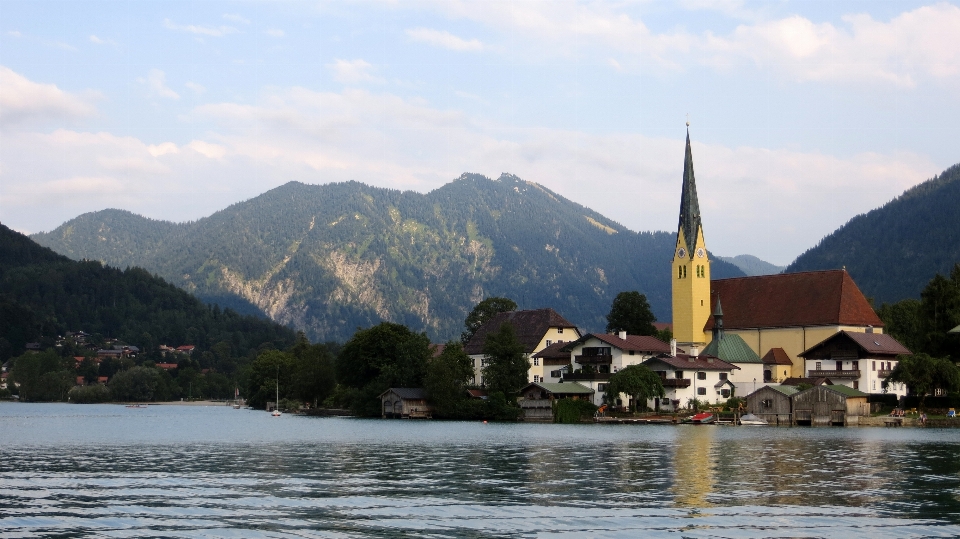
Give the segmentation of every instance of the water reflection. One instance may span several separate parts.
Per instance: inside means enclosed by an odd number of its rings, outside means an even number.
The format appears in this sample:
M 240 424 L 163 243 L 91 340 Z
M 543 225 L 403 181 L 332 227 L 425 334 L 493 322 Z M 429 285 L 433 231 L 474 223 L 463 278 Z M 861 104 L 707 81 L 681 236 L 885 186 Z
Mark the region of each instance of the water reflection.
M 259 421 L 267 416 L 219 410 L 151 411 L 152 416 L 128 416 L 108 410 L 90 417 L 62 412 L 87 408 L 41 408 L 25 422 L 6 420 L 0 405 L 0 455 L 0 537 L 59 536 L 84 537 L 502 537 L 794 537 L 920 537 L 960 535 L 960 432 L 900 429 L 751 429 L 728 427 L 506 425 L 295 418 Z M 156 428 L 138 440 L 129 428 L 144 417 Z M 179 429 L 184 441 L 157 443 L 156 432 Z M 66 420 L 75 428 L 56 431 Z

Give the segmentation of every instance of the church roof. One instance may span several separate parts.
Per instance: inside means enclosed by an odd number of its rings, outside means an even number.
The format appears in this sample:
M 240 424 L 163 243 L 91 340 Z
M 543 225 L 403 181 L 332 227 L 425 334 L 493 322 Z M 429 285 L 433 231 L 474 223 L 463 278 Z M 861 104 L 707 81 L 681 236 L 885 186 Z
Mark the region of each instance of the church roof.
M 680 211 L 679 216 L 678 233 L 682 229 L 688 252 L 688 257 L 692 258 L 694 255 L 693 250 L 696 244 L 697 235 L 701 227 L 701 220 L 700 211 L 696 188 L 690 139 L 689 130 L 687 132 Z
M 788 355 L 783 348 L 771 348 L 760 360 L 765 364 L 788 365 L 792 365 L 792 362 Z
M 761 359 L 738 334 L 723 334 L 721 338 L 712 340 L 702 351 L 702 355 L 713 356 L 729 363 L 761 363 Z
M 711 308 L 719 294 L 726 303 L 723 324 L 725 330 L 783 327 L 842 325 L 884 327 L 882 322 L 847 272 L 843 269 L 714 280 L 711 284 Z M 705 331 L 712 331 L 715 319 L 711 316 L 704 327 Z
M 550 307 L 545 309 L 513 311 L 498 313 L 479 328 L 464 348 L 465 352 L 469 355 L 483 354 L 483 346 L 488 334 L 495 332 L 505 323 L 512 325 L 526 354 L 533 353 L 550 327 L 571 328 L 576 331 L 576 326 L 568 321 Z M 579 338 L 579 332 L 574 336 Z

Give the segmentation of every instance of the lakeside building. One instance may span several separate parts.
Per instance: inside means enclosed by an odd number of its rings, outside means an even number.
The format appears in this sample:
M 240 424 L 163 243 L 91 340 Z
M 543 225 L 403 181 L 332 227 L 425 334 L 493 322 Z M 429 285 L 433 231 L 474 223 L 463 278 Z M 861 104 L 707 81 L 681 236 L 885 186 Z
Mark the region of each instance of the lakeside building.
M 872 393 L 878 393 L 883 391 L 882 383 L 897 365 L 897 355 L 912 353 L 891 336 L 886 334 L 841 331 L 799 354 L 806 362 L 806 371 L 809 377 L 827 377 L 836 385 L 841 385 Z M 891 383 L 886 392 L 899 396 L 906 396 L 907 390 L 903 383 Z
M 483 346 L 487 336 L 499 330 L 504 323 L 512 326 L 530 364 L 528 372 L 528 382 L 544 382 L 554 365 L 545 366 L 535 354 L 556 343 L 563 343 L 579 339 L 581 335 L 579 329 L 551 308 L 542 309 L 511 311 L 497 314 L 480 327 L 464 347 L 465 352 L 470 356 L 474 364 L 474 374 L 473 385 L 484 385 L 482 369 L 485 365 Z
M 651 336 L 628 335 L 625 331 L 616 334 L 594 333 L 587 334 L 560 349 L 566 351 L 566 361 L 569 366 L 569 372 L 562 373 L 562 381 L 580 383 L 595 391 L 593 399 L 594 404 L 598 406 L 602 405 L 607 386 L 612 375 L 631 365 L 638 365 L 653 357 L 670 352 L 670 345 Z M 629 397 L 621 394 L 620 403 L 629 401 Z
M 818 343 L 825 342 L 840 333 L 882 335 L 883 323 L 845 269 L 710 280 L 710 256 L 707 251 L 697 193 L 688 127 L 686 142 L 681 199 L 675 249 L 671 265 L 673 318 L 672 327 L 677 343 L 696 356 L 716 339 L 723 339 L 710 352 L 715 355 L 733 354 L 733 348 L 742 349 L 741 340 L 760 360 L 758 366 L 742 366 L 736 383 L 757 380 L 777 381 L 789 377 L 813 376 L 802 354 Z M 880 383 L 889 370 L 878 369 L 875 374 L 855 384 L 861 389 L 880 393 Z M 884 350 L 906 349 L 890 337 L 884 337 Z M 878 357 L 875 361 L 888 363 L 893 360 Z M 721 342 L 737 336 L 735 344 Z
M 715 404 L 724 402 L 734 394 L 735 386 L 730 380 L 731 374 L 739 368 L 713 356 L 678 353 L 674 355 L 665 354 L 646 360 L 642 364 L 659 375 L 664 388 L 665 394 L 663 398 L 648 400 L 647 407 L 655 410 L 671 412 L 688 407 L 693 398 L 702 403 Z M 629 404 L 633 406 L 632 399 Z

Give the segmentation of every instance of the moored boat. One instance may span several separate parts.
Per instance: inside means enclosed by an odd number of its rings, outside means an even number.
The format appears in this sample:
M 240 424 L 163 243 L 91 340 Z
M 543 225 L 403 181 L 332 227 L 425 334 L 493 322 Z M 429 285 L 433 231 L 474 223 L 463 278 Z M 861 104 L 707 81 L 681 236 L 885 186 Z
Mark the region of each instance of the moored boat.
M 715 422 L 715 417 L 713 413 L 709 412 L 702 412 L 694 415 L 690 418 L 689 422 L 695 424 L 707 424 Z
M 740 417 L 740 425 L 745 426 L 763 426 L 768 425 L 767 421 L 753 414 L 748 413 Z

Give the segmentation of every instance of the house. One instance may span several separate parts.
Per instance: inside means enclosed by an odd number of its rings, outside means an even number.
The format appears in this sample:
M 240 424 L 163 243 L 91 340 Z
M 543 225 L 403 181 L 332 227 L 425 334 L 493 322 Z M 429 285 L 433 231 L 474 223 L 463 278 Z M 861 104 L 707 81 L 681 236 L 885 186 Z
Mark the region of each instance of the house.
M 593 401 L 594 390 L 578 383 L 564 383 L 530 383 L 522 388 L 520 392 L 521 397 L 518 401 L 522 411 L 522 419 L 526 421 L 553 421 L 553 402 L 559 399 L 586 400 Z
M 390 388 L 380 394 L 383 418 L 421 418 L 428 419 L 432 417 L 432 406 L 428 403 L 426 392 L 421 388 Z
M 602 405 L 610 377 L 627 366 L 640 364 L 653 357 L 670 352 L 671 346 L 651 336 L 628 335 L 625 331 L 616 334 L 594 333 L 585 335 L 565 347 L 568 351 L 568 362 L 572 359 L 570 372 L 563 374 L 563 382 L 577 382 L 595 391 L 594 396 L 594 404 L 598 406 Z M 624 394 L 620 400 L 625 403 L 630 398 Z
M 537 381 L 541 382 L 556 383 L 560 382 L 563 376 L 571 372 L 572 366 L 571 352 L 569 348 L 570 343 L 566 342 L 555 342 L 530 357 L 535 366 L 542 365 L 544 370 L 544 379 Z
M 864 333 L 858 332 L 840 331 L 799 354 L 805 360 L 807 377 L 828 377 L 835 383 L 874 394 L 883 392 L 882 383 L 897 365 L 897 355 L 912 353 L 891 335 L 868 332 Z M 905 385 L 897 383 L 889 385 L 888 392 L 904 397 L 907 393 Z
M 0 372 L 0 389 L 7 389 L 8 378 L 10 374 L 9 372 L 3 371 L 4 372 Z
M 467 397 L 468 399 L 479 400 L 486 400 L 489 398 L 488 391 L 481 389 L 466 389 Z
M 772 425 L 793 425 L 791 397 L 799 391 L 798 387 L 783 385 L 766 385 L 746 396 L 746 411 L 763 419 Z
M 118 359 L 125 356 L 124 351 L 117 349 L 99 349 L 96 353 L 98 359 L 102 360 L 107 358 L 111 358 Z
M 665 395 L 662 399 L 651 399 L 646 406 L 659 411 L 674 411 L 687 406 L 694 397 L 699 401 L 713 404 L 724 402 L 734 394 L 734 386 L 729 379 L 731 374 L 738 367 L 717 358 L 703 355 L 697 356 L 679 353 L 675 355 L 665 354 L 646 360 L 642 364 L 658 374 L 664 387 Z M 619 407 L 623 403 L 616 403 Z
M 787 354 L 782 348 L 776 347 L 769 350 L 761 359 L 763 366 L 763 383 L 780 383 L 785 379 L 789 377 L 792 369 L 793 362 Z
M 190 354 L 194 351 L 195 347 L 194 345 L 183 345 L 176 348 L 177 352 L 186 354 Z
M 487 336 L 497 331 L 504 324 L 510 324 L 514 329 L 530 365 L 528 372 L 528 382 L 542 382 L 551 369 L 543 366 L 533 355 L 556 342 L 570 342 L 582 336 L 578 328 L 551 308 L 514 311 L 498 313 L 480 327 L 464 347 L 465 352 L 473 359 L 475 374 L 473 384 L 483 385 L 482 369 L 484 362 L 483 346 Z
M 174 370 L 178 368 L 178 364 L 174 363 L 159 363 L 155 365 L 157 367 L 164 370 L 168 371 L 170 370 Z
M 818 385 L 799 392 L 791 396 L 792 404 L 793 424 L 798 425 L 823 426 L 836 425 L 858 425 L 860 416 L 870 416 L 870 405 L 867 401 L 867 394 L 847 386 L 841 385 Z

